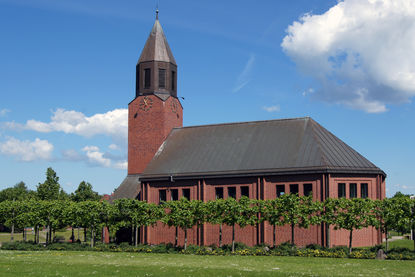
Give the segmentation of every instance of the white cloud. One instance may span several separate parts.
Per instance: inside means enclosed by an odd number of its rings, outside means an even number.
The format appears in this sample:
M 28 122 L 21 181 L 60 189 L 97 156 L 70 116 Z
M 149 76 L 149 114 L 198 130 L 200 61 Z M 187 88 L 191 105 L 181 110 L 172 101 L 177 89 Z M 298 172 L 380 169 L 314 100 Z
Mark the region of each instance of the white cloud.
M 26 140 L 22 141 L 15 138 L 9 138 L 8 140 L 0 144 L 0 153 L 10 156 L 14 156 L 17 160 L 29 162 L 29 161 L 42 160 L 50 160 L 51 156 L 54 146 L 46 140 L 42 140 L 37 138 L 33 141 Z
M 1 109 L 0 112 L 0 117 L 3 117 L 7 115 L 8 112 L 9 114 L 10 110 L 8 109 Z
M 270 106 L 263 106 L 262 109 L 268 112 L 276 112 L 280 111 L 280 106 L 278 105 L 274 105 Z
M 125 160 L 120 161 L 115 158 L 114 157 L 115 161 L 111 158 L 113 156 L 108 155 L 105 153 L 100 151 L 99 147 L 95 146 L 86 146 L 81 150 L 85 153 L 87 162 L 92 165 L 104 167 L 109 168 L 123 169 L 127 169 L 127 161 Z
M 119 148 L 119 146 L 115 144 L 111 144 L 107 147 L 112 150 L 118 150 Z
M 53 112 L 50 122 L 44 122 L 31 119 L 24 124 L 21 124 L 13 122 L 6 122 L 6 127 L 13 129 L 23 129 L 46 133 L 53 132 L 61 132 L 80 135 L 88 138 L 97 135 L 107 135 L 112 137 L 125 143 L 127 138 L 128 120 L 128 109 L 116 109 L 102 114 L 98 113 L 89 117 L 80 112 L 71 110 L 69 111 L 62 109 L 58 109 Z
M 245 86 L 251 81 L 251 77 L 250 77 L 252 69 L 253 66 L 256 59 L 256 55 L 255 54 L 251 54 L 243 70 L 238 77 L 234 88 L 233 91 L 233 92 L 237 92 L 243 88 Z
M 287 30 L 287 35 L 282 41 L 281 46 L 303 72 L 318 81 L 320 87 L 314 92 L 313 97 L 328 102 L 341 104 L 371 113 L 387 112 L 386 105 L 409 102 L 415 93 L 415 0 L 345 0 L 339 2 L 325 13 L 320 15 L 305 14 L 300 20 L 292 23 Z

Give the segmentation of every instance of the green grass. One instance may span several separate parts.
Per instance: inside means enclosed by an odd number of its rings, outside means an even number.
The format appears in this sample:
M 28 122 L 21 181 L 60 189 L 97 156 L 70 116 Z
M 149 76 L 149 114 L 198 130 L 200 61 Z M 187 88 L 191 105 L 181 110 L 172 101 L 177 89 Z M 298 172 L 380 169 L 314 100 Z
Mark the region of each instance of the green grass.
M 414 242 L 413 240 L 403 239 L 402 240 L 398 240 L 390 242 L 389 243 L 389 249 L 391 249 L 397 247 L 403 247 L 407 248 L 411 250 L 414 250 Z M 383 244 L 384 245 L 386 245 L 385 241 Z
M 56 251 L 38 252 L 6 251 L 2 250 L 0 254 L 0 268 L 1 276 L 89 276 L 93 275 L 100 276 L 233 276 L 368 276 L 415 276 L 415 261 L 392 261 L 316 258 L 256 256 L 203 256 L 172 254 L 142 254 L 120 253 L 84 252 L 60 252 Z
M 71 229 L 60 232 L 56 232 L 55 235 L 58 236 L 64 236 L 66 241 L 69 241 L 71 234 Z M 11 239 L 10 233 L 1 232 L 0 235 L 0 243 L 5 242 L 10 242 L 10 237 Z M 23 241 L 23 238 L 22 233 L 14 233 L 14 241 Z M 46 231 L 40 231 L 40 242 L 46 242 Z M 34 238 L 34 234 L 31 233 L 33 232 L 27 232 L 27 239 L 28 241 L 32 240 L 33 242 Z M 83 230 L 81 227 L 80 232 L 80 239 L 83 240 Z M 77 238 L 77 229 L 74 230 L 75 238 L 76 240 Z

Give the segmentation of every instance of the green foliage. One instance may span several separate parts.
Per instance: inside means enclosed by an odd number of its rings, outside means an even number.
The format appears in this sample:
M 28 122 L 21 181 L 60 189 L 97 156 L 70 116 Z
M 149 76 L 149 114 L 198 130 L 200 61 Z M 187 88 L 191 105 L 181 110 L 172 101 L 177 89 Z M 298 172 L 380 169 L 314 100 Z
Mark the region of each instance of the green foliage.
M 77 202 L 86 201 L 88 200 L 97 201 L 101 198 L 97 192 L 93 191 L 92 186 L 89 182 L 82 181 L 79 185 L 75 192 L 71 194 L 71 200 Z
M 14 200 L 19 201 L 28 199 L 33 198 L 35 197 L 35 193 L 32 191 L 27 189 L 26 185 L 24 182 L 20 182 L 13 186 L 14 187 L 4 189 L 0 191 L 0 202 L 2 202 L 8 200 Z
M 37 195 L 40 200 L 50 200 L 65 199 L 67 196 L 61 188 L 59 182 L 59 178 L 54 170 L 50 167 L 49 167 L 46 172 L 46 178 L 45 182 L 41 183 L 37 186 Z

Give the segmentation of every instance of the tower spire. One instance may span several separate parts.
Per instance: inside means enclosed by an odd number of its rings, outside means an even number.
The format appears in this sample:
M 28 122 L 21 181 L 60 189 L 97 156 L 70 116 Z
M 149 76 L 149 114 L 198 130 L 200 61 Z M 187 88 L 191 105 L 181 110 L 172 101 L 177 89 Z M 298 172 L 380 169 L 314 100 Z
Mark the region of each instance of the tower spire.
M 156 8 L 156 20 L 160 19 L 158 18 L 159 10 L 158 7 Z M 158 5 L 157 5 L 158 6 Z

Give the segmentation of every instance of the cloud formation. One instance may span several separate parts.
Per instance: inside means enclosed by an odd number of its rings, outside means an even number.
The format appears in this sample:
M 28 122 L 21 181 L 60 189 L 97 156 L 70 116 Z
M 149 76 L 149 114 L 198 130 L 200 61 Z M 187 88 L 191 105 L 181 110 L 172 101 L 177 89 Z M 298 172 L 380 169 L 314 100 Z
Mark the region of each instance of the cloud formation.
M 22 161 L 28 162 L 38 160 L 51 160 L 52 154 L 54 147 L 51 143 L 46 140 L 42 140 L 37 138 L 33 141 L 26 140 L 22 141 L 12 137 L 1 143 L 0 144 L 0 153 L 6 155 L 10 156 L 14 156 L 17 160 Z
M 3 117 L 7 115 L 8 112 L 9 114 L 10 110 L 8 109 L 1 109 L 0 112 L 0 117 Z
M 345 0 L 339 2 L 325 13 L 320 15 L 306 14 L 289 26 L 281 45 L 286 54 L 295 62 L 301 71 L 317 80 L 319 85 L 312 96 L 324 101 L 341 104 L 371 113 L 387 112 L 387 104 L 396 104 L 408 102 L 415 94 L 415 0 Z
M 23 124 L 12 122 L 7 122 L 6 127 L 13 129 L 18 129 L 31 130 L 44 133 L 55 132 L 62 132 L 70 134 L 75 134 L 89 138 L 98 135 L 107 135 L 118 140 L 122 140 L 126 141 L 127 137 L 128 121 L 128 109 L 117 109 L 103 113 L 98 113 L 89 117 L 78 111 L 61 109 L 58 109 L 53 112 L 50 122 L 44 122 L 32 119 Z
M 276 112 L 280 111 L 280 106 L 278 105 L 274 105 L 270 106 L 263 106 L 262 109 L 268 112 Z
M 100 151 L 100 149 L 96 146 L 86 146 L 82 149 L 83 153 L 84 151 L 86 156 L 86 161 L 90 164 L 96 166 L 107 167 L 105 168 L 127 169 L 128 162 L 124 159 L 121 159 Z
M 233 92 L 237 92 L 243 88 L 245 86 L 251 81 L 251 74 L 252 68 L 254 64 L 256 59 L 256 55 L 255 54 L 251 54 L 244 68 L 240 74 L 239 75 L 236 82 Z

